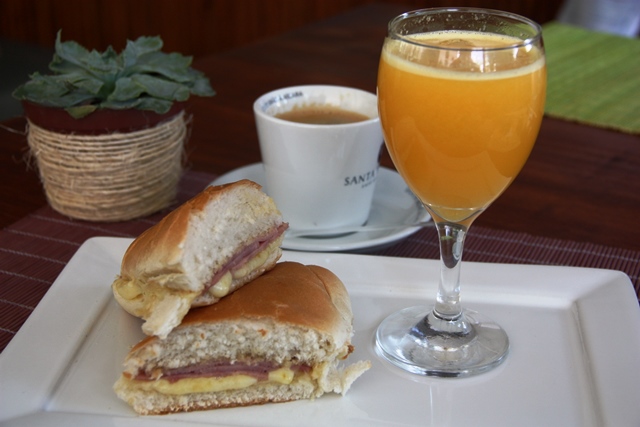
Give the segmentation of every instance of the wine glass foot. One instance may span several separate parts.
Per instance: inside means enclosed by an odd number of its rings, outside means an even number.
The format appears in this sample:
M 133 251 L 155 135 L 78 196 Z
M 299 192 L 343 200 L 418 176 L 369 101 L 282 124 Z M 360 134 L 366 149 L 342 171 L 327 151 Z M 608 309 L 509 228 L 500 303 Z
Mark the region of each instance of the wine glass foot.
M 423 375 L 443 377 L 463 377 L 479 374 L 490 370 L 504 361 L 509 350 L 509 341 L 505 332 L 495 323 L 474 311 L 464 310 L 461 317 L 451 321 L 439 318 L 428 307 L 410 307 L 394 313 L 385 319 L 379 326 L 376 333 L 376 349 L 379 355 L 393 364 L 407 371 Z

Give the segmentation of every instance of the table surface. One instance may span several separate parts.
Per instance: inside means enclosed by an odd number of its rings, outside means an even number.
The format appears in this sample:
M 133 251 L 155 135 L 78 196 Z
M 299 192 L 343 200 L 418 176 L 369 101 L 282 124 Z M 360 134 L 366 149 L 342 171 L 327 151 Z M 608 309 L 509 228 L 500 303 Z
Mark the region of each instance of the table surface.
M 188 147 L 190 169 L 220 174 L 247 164 L 261 161 L 251 104 L 260 95 L 275 88 L 301 84 L 331 84 L 352 86 L 375 92 L 378 59 L 388 20 L 404 10 L 396 5 L 374 4 L 334 18 L 258 43 L 209 57 L 196 58 L 194 67 L 206 73 L 218 94 L 211 98 L 192 98 L 193 127 Z M 640 227 L 636 224 L 640 209 L 640 137 L 545 117 L 536 144 L 526 165 L 516 180 L 494 204 L 478 218 L 476 224 L 501 229 L 527 232 L 543 236 L 597 243 L 636 250 L 640 250 Z M 35 168 L 28 168 L 24 160 L 27 153 L 24 134 L 24 118 L 4 122 L 5 129 L 0 129 L 3 166 L 0 170 L 0 227 L 6 226 L 46 203 Z M 383 155 L 382 165 L 393 166 L 388 156 Z M 16 129 L 19 133 L 8 132 L 6 128 Z
M 583 252 L 601 254 L 590 260 L 566 261 L 567 264 L 611 267 L 611 263 L 599 264 L 598 257 L 614 253 L 626 263 L 624 268 L 637 286 L 638 264 L 640 260 L 640 227 L 637 222 L 640 211 L 640 136 L 545 117 L 531 156 L 518 178 L 492 206 L 478 218 L 471 230 L 477 229 L 477 235 L 502 235 L 516 245 L 541 239 L 550 251 L 560 248 L 577 247 Z M 236 168 L 261 161 L 252 109 L 253 101 L 263 93 L 280 87 L 305 84 L 330 84 L 351 86 L 375 92 L 378 60 L 387 21 L 405 10 L 400 6 L 376 3 L 280 36 L 211 56 L 196 58 L 194 67 L 206 73 L 218 94 L 213 98 L 192 98 L 188 109 L 192 117 L 191 135 L 187 144 L 188 170 L 205 185 L 207 180 Z M 4 229 L 6 237 L 0 244 L 4 257 L 0 268 L 18 289 L 32 278 L 28 270 L 19 270 L 13 265 L 20 250 L 10 246 L 32 234 L 28 229 L 45 216 L 50 219 L 56 214 L 46 208 L 46 201 L 35 167 L 28 160 L 24 118 L 15 118 L 0 124 L 2 167 L 0 171 L 0 228 Z M 3 326 L 8 334 L 5 344 L 20 326 L 46 290 L 46 285 L 37 297 L 27 302 L 0 294 L 0 303 L 26 306 L 26 312 L 10 327 L 0 324 L 0 339 Z M 133 228 L 123 225 L 84 225 L 100 234 L 134 236 L 155 220 L 147 220 Z M 416 250 L 411 245 L 417 243 L 408 241 L 395 251 L 378 254 L 424 257 L 438 256 L 434 248 Z M 73 252 L 62 256 L 55 269 L 38 279 L 50 284 Z M 524 262 L 559 263 L 564 261 L 533 256 Z M 505 255 L 480 260 L 496 262 L 510 261 Z M 32 257 L 39 243 L 24 243 Z M 389 156 L 384 152 L 381 162 L 384 166 L 393 167 Z M 53 233 L 51 226 L 42 225 L 39 234 Z M 424 234 L 421 248 L 425 248 L 428 234 Z M 505 251 L 501 246 L 494 251 Z

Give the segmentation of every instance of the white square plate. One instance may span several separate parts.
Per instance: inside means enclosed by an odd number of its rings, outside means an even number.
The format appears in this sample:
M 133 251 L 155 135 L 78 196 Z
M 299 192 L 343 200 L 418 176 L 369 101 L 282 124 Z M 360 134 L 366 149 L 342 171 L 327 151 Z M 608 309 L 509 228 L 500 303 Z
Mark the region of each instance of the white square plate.
M 140 321 L 126 314 L 113 299 L 109 285 L 119 271 L 120 260 L 131 240 L 118 238 L 91 238 L 80 248 L 16 336 L 0 356 L 0 426 L 167 426 L 202 425 L 229 426 L 490 426 L 640 426 L 640 310 L 630 280 L 623 273 L 607 270 L 538 266 L 465 263 L 462 268 L 463 304 L 489 316 L 504 326 L 511 340 L 511 351 L 505 363 L 488 373 L 466 379 L 440 379 L 408 375 L 376 357 L 372 338 L 378 323 L 392 311 L 423 301 L 427 303 L 435 296 L 439 266 L 437 261 L 324 253 L 285 252 L 283 259 L 328 267 L 342 279 L 351 295 L 355 319 L 354 351 L 349 360 L 370 359 L 374 367 L 355 382 L 346 397 L 326 395 L 316 400 L 159 416 L 139 417 L 111 391 L 129 347 L 141 339 Z

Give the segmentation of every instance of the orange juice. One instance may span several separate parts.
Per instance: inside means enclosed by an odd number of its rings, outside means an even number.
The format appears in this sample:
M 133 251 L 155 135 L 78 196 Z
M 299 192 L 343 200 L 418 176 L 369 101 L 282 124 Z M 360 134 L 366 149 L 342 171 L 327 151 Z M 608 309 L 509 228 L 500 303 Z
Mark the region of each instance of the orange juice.
M 522 168 L 532 149 L 542 119 L 546 86 L 546 69 L 543 55 L 539 48 L 532 46 L 486 52 L 454 49 L 458 47 L 514 45 L 514 39 L 472 32 L 444 32 L 419 35 L 421 43 L 440 43 L 451 50 L 427 48 L 395 40 L 387 40 L 382 53 L 378 78 L 379 111 L 386 143 L 395 165 L 414 193 L 436 214 L 448 221 L 462 221 L 487 207 L 513 180 Z

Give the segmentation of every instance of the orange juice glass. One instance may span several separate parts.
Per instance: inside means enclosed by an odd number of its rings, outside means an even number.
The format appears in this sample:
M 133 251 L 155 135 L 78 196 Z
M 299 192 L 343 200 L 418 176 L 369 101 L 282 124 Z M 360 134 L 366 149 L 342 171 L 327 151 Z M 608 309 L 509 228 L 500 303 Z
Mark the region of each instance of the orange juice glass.
M 509 341 L 505 332 L 494 322 L 480 314 L 461 308 L 459 274 L 465 235 L 473 220 L 507 188 L 523 167 L 534 145 L 542 121 L 546 87 L 546 66 L 540 26 L 526 18 L 511 13 L 482 9 L 452 8 L 448 9 L 425 9 L 404 14 L 392 20 L 382 49 L 378 78 L 378 105 L 386 144 L 397 170 L 430 213 L 438 230 L 441 258 L 441 271 L 437 296 L 433 308 L 411 307 L 392 314 L 380 324 L 376 334 L 376 348 L 383 358 L 408 371 L 424 375 L 465 376 L 485 372 L 501 363 L 508 353 Z
M 413 40 L 443 46 L 446 50 L 407 46 L 404 41 L 391 40 L 384 45 L 380 63 L 378 83 L 379 109 L 387 146 L 395 165 L 417 197 L 437 215 L 449 221 L 463 221 L 484 210 L 514 179 L 525 163 L 536 139 L 542 118 L 545 97 L 546 69 L 542 49 L 523 45 L 517 49 L 499 49 L 519 42 L 512 37 L 460 31 L 413 36 Z M 496 46 L 494 51 L 459 51 L 455 46 L 487 46 Z M 421 56 L 419 60 L 412 59 L 417 50 Z M 489 64 L 485 72 L 480 65 Z M 519 61 L 512 60 L 515 53 Z

